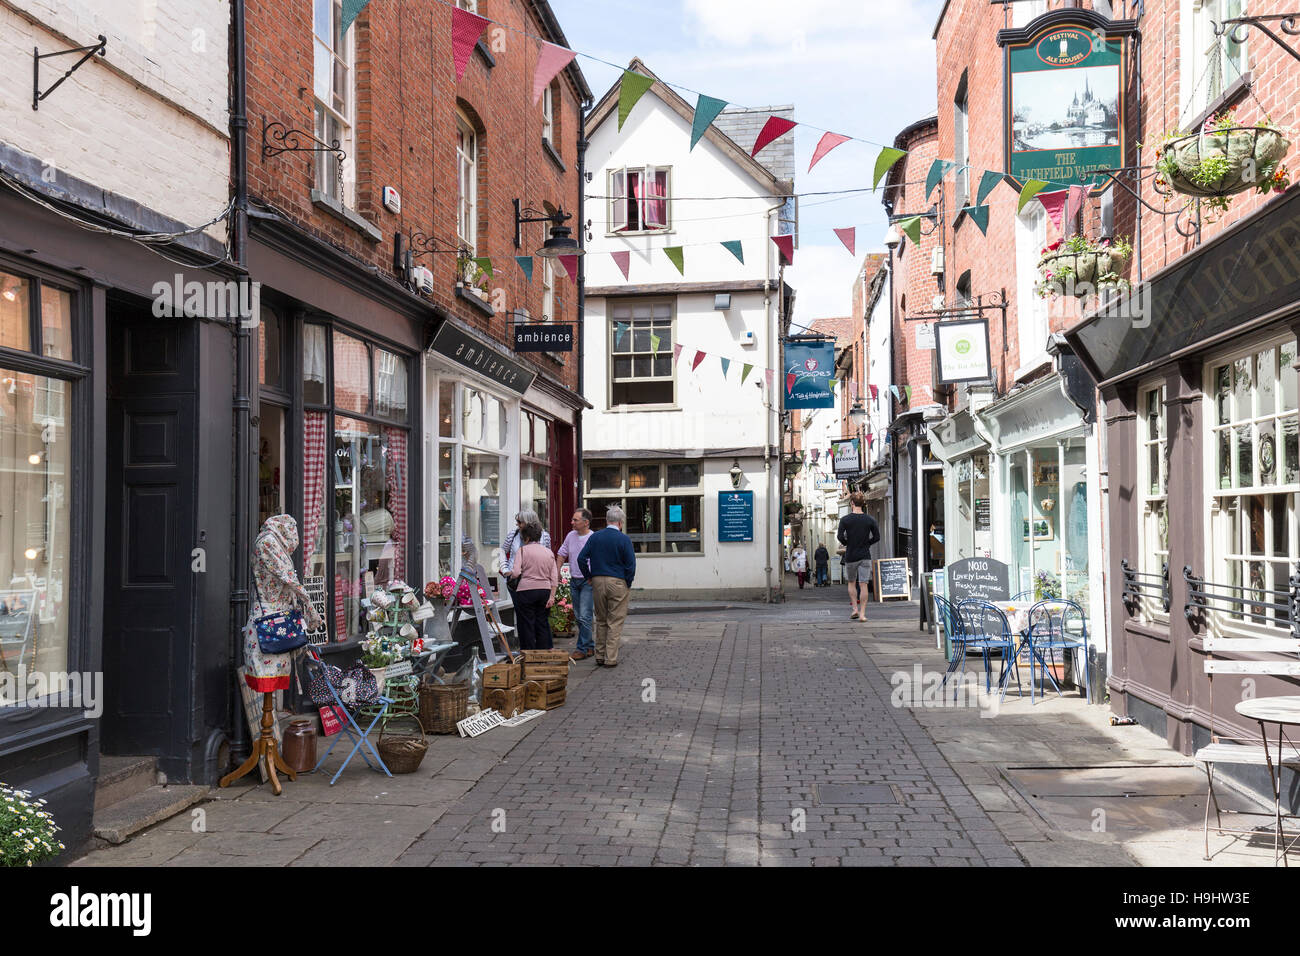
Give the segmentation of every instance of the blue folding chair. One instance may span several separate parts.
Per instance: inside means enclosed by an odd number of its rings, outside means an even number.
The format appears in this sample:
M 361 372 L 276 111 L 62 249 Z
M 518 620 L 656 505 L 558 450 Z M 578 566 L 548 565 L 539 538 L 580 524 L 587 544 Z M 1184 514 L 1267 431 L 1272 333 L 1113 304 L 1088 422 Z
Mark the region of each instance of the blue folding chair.
M 1031 699 L 1033 690 L 1032 670 L 1035 657 L 1047 674 L 1060 697 L 1061 690 L 1047 665 L 1044 653 L 1055 656 L 1056 652 L 1072 652 L 1075 656 L 1075 671 L 1082 670 L 1086 699 L 1091 703 L 1090 679 L 1087 666 L 1089 657 L 1086 617 L 1080 605 L 1075 602 L 1066 600 L 1039 601 L 1030 611 L 1031 675 Z M 1079 650 L 1083 652 L 1083 662 L 1080 668 L 1078 654 Z
M 1015 650 L 1015 640 L 1005 615 L 997 606 L 978 600 L 966 600 L 957 605 L 956 611 L 962 621 L 964 636 L 962 645 L 961 664 L 963 672 L 965 655 L 968 650 L 978 651 L 982 654 L 986 676 L 986 692 L 991 692 L 991 651 L 998 650 L 1001 661 L 999 680 L 1001 695 L 1004 699 L 1010 676 L 1015 675 L 1018 691 L 1020 687 Z
M 355 704 L 350 705 L 345 702 L 338 688 L 329 679 L 329 672 L 314 646 L 308 645 L 308 655 L 305 665 L 310 675 L 315 668 L 319 668 L 319 673 L 338 707 L 346 716 L 345 723 L 313 770 L 319 770 L 337 744 L 346 734 L 353 742 L 353 746 L 330 781 L 331 787 L 358 751 L 371 769 L 381 770 L 388 776 L 393 776 L 368 738 L 375 726 L 380 724 L 393 700 L 381 695 L 376 702 L 382 705 L 370 723 L 363 731 L 354 714 Z M 372 754 L 378 766 L 371 762 L 366 750 Z

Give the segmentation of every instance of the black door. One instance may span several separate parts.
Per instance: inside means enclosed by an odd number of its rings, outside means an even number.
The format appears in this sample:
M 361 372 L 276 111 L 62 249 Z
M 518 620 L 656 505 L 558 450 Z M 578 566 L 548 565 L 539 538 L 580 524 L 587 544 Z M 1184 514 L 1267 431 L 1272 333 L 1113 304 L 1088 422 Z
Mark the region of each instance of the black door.
M 195 589 L 191 553 L 194 543 L 196 324 L 184 319 L 154 319 L 145 308 L 117 307 L 110 310 L 109 349 L 104 637 L 105 706 L 100 749 L 107 754 L 148 755 L 185 760 L 190 746 L 192 609 Z

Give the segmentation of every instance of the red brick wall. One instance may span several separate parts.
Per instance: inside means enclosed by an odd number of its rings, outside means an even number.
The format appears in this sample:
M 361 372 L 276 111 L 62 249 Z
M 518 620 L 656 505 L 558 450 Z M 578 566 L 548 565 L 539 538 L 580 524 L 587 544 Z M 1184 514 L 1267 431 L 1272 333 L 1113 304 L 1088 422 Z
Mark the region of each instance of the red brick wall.
M 311 3 L 288 4 L 278 0 L 247 0 L 248 113 L 250 124 L 249 172 L 251 197 L 393 279 L 394 233 L 435 235 L 455 247 L 457 198 L 456 121 L 458 104 L 480 123 L 477 254 L 493 257 L 495 276 L 489 288 L 504 292 L 504 310 L 526 308 L 536 317 L 542 310 L 541 261 L 536 261 L 533 284 L 527 284 L 511 256 L 531 254 L 548 236 L 546 224 L 525 225 L 521 249 L 514 249 L 513 199 L 540 208 L 544 199 L 574 214 L 575 237 L 579 191 L 576 148 L 581 94 L 565 72 L 561 74 L 555 143 L 567 170 L 562 172 L 542 149 L 542 106 L 531 101 L 538 42 L 504 27 L 544 36 L 544 29 L 521 0 L 480 0 L 480 14 L 495 21 L 483 37 L 496 61 L 493 68 L 475 52 L 460 84 L 455 79 L 451 48 L 451 9 L 443 4 L 370 3 L 351 29 L 355 36 L 356 102 L 355 131 L 356 211 L 384 234 L 379 244 L 310 203 L 314 183 L 313 154 L 291 153 L 262 158 L 262 121 L 309 131 L 313 129 L 313 51 Z M 456 255 L 441 253 L 416 259 L 434 272 L 433 302 L 502 342 L 508 342 L 507 316 L 499 312 L 490 319 L 455 296 Z M 557 265 L 555 321 L 577 322 L 577 288 Z M 561 365 L 537 356 L 538 367 L 576 388 L 577 362 Z M 392 214 L 380 205 L 383 186 L 396 186 L 402 197 L 401 215 Z

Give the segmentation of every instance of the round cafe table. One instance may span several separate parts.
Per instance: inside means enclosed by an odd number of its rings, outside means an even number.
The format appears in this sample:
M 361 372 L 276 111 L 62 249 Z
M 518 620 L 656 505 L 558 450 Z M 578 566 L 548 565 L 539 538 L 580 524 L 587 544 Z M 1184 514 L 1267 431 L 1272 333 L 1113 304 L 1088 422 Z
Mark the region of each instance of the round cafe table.
M 1012 632 L 1020 635 L 1020 641 L 1015 651 L 1014 660 L 1019 661 L 1023 652 L 1029 649 L 1031 673 L 1030 679 L 1031 691 L 1031 700 L 1033 695 L 1033 680 L 1034 658 L 1036 658 L 1059 695 L 1060 688 L 1042 656 L 1032 645 L 1029 616 L 1031 609 L 1040 603 L 1044 603 L 1049 612 L 1054 615 L 1059 613 L 1067 606 L 1061 602 L 1029 600 L 992 600 L 988 602 L 1002 611 Z
M 1242 700 L 1235 705 L 1235 710 L 1243 716 L 1258 721 L 1275 799 L 1275 865 L 1280 854 L 1284 866 L 1289 865 L 1286 854 L 1291 844 L 1283 844 L 1284 836 L 1280 806 L 1280 796 L 1283 744 L 1286 726 L 1300 726 L 1300 696 L 1279 696 Z M 1265 726 L 1269 723 L 1278 724 L 1276 762 L 1269 750 L 1269 742 Z

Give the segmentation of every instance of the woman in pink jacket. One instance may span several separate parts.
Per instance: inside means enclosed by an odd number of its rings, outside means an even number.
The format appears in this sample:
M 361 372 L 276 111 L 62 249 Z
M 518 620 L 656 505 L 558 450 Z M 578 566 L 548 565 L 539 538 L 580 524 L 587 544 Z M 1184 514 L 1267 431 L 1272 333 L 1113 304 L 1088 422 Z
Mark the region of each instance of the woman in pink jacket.
M 516 582 L 513 599 L 521 649 L 552 649 L 552 637 L 549 626 L 549 609 L 554 603 L 554 597 L 559 581 L 556 560 L 550 549 L 541 544 L 542 530 L 540 523 L 529 523 L 523 527 L 521 534 L 524 544 L 512 562 L 510 577 Z

